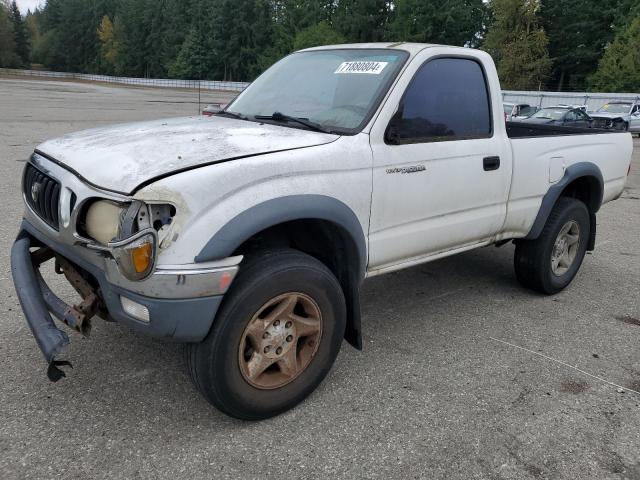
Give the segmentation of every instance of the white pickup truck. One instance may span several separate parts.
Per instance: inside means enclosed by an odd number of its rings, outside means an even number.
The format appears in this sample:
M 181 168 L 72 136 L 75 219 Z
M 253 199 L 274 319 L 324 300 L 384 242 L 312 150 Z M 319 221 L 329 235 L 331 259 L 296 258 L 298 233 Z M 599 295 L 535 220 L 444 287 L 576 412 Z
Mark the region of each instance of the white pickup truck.
M 314 48 L 291 54 L 267 70 L 224 110 L 210 117 L 170 119 L 89 130 L 45 142 L 36 149 L 23 173 L 24 219 L 11 253 L 13 278 L 25 316 L 49 366 L 48 375 L 54 381 L 64 376 L 59 355 L 69 340 L 51 316 L 86 335 L 93 315 L 124 324 L 146 334 L 187 343 L 187 362 L 194 384 L 212 404 L 233 417 L 260 420 L 295 406 L 316 388 L 332 366 L 343 339 L 361 349 L 360 289 L 363 279 L 486 245 L 515 242 L 515 276 L 525 286 L 545 294 L 557 293 L 571 282 L 596 238 L 596 214 L 602 204 L 621 196 L 629 169 L 633 143 L 629 133 L 505 122 L 497 73 L 490 56 L 478 50 L 435 45 L 397 43 L 344 45 Z M 47 286 L 39 266 L 52 259 L 57 272 L 65 275 L 83 298 L 77 305 L 67 305 Z

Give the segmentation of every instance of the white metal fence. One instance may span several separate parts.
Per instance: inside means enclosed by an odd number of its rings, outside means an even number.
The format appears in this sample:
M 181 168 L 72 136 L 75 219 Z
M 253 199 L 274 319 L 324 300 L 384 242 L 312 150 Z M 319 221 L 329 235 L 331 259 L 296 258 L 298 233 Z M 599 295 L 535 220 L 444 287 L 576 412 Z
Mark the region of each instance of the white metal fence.
M 201 80 L 155 79 L 143 78 L 119 77 L 100 75 L 42 71 L 36 70 L 21 70 L 0 68 L 0 75 L 28 76 L 48 78 L 71 79 L 128 85 L 173 88 L 215 90 L 240 92 L 249 84 L 245 82 L 234 82 Z M 503 91 L 503 100 L 507 102 L 522 103 L 543 107 L 560 104 L 581 105 L 587 105 L 589 110 L 595 110 L 609 101 L 616 100 L 631 100 L 640 101 L 640 94 L 626 93 L 603 93 L 516 91 Z
M 0 75 L 24 76 L 57 79 L 70 79 L 108 83 L 139 86 L 172 88 L 216 90 L 241 92 L 249 84 L 244 82 L 234 82 L 202 80 L 159 79 L 124 77 L 120 77 L 101 75 L 43 71 L 35 70 L 24 70 L 0 68 Z

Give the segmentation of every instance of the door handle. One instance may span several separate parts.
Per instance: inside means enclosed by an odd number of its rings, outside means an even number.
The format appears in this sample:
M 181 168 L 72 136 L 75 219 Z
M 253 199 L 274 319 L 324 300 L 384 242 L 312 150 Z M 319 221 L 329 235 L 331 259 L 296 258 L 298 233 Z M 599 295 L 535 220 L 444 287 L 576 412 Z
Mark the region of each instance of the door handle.
M 500 167 L 500 157 L 498 156 L 488 156 L 490 157 L 485 157 L 483 160 L 483 167 L 485 171 L 489 171 L 496 170 Z

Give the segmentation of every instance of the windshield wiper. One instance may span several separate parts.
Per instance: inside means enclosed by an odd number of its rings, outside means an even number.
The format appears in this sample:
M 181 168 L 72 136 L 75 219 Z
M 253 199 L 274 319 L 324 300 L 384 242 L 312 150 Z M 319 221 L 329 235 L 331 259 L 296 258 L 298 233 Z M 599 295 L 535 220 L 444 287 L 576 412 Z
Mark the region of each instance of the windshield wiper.
M 225 110 L 222 110 L 218 112 L 213 115 L 220 116 L 226 116 L 238 119 L 245 120 L 249 120 L 249 118 L 241 114 Z
M 271 115 L 255 115 L 254 118 L 258 120 L 269 120 L 291 122 L 297 123 L 307 127 L 312 130 L 324 133 L 335 133 L 319 124 L 304 118 L 295 117 L 284 114 L 280 112 L 275 112 Z

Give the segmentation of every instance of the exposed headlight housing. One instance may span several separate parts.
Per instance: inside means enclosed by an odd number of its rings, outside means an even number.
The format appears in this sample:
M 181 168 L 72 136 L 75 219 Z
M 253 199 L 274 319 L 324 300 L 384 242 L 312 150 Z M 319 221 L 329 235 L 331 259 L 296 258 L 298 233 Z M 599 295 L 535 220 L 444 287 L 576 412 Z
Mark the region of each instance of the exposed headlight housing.
M 92 246 L 111 254 L 116 262 L 121 273 L 129 280 L 143 280 L 153 272 L 160 240 L 168 235 L 176 211 L 174 206 L 169 204 L 149 204 L 136 200 L 129 203 L 119 203 L 108 200 L 99 199 L 88 205 L 82 222 L 79 222 L 79 231 L 99 244 Z

